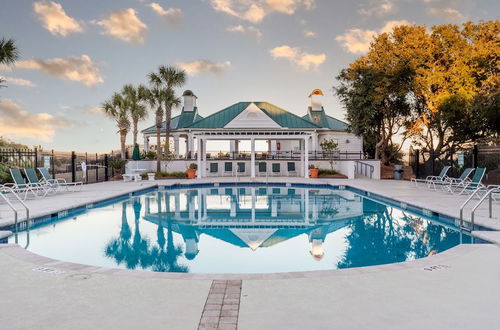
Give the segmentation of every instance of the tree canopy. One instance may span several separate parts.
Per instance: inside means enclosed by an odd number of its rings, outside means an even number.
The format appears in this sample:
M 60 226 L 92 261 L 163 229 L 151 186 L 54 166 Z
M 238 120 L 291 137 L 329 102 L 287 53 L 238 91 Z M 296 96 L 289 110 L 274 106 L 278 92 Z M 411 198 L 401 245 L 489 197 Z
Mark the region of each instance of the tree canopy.
M 461 26 L 451 24 L 434 26 L 429 30 L 424 26 L 397 26 L 389 33 L 383 33 L 374 39 L 367 54 L 359 58 L 340 73 L 337 79 L 341 82 L 335 89 L 347 111 L 347 119 L 353 132 L 364 137 L 368 152 L 387 163 L 405 140 L 410 139 L 414 145 L 437 152 L 441 152 L 480 140 L 498 138 L 500 122 L 498 102 L 500 39 L 500 21 L 468 22 Z

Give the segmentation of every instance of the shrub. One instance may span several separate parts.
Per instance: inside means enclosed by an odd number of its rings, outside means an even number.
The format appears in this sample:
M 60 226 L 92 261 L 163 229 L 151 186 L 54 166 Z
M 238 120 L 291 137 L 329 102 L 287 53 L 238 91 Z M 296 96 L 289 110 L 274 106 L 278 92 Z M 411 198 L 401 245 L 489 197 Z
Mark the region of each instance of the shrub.
M 314 164 L 310 164 L 308 167 L 308 169 L 315 169 L 316 168 Z
M 122 159 L 117 159 L 115 160 L 110 162 L 110 166 L 114 169 L 116 170 L 120 170 L 124 168 L 127 161 Z
M 13 182 L 9 171 L 9 165 L 6 163 L 0 163 L 0 184 L 9 183 Z
M 152 151 L 149 151 L 145 153 L 144 158 L 149 159 L 149 160 L 156 159 L 156 152 Z
M 196 163 L 192 163 L 189 165 L 189 169 L 197 170 L 197 164 Z
M 319 171 L 318 175 L 335 175 L 340 173 L 334 170 L 326 169 L 319 169 Z
M 187 173 L 185 172 L 156 172 L 155 175 L 156 178 L 187 178 Z M 147 177 L 147 173 L 144 173 L 140 176 L 144 179 L 148 178 Z

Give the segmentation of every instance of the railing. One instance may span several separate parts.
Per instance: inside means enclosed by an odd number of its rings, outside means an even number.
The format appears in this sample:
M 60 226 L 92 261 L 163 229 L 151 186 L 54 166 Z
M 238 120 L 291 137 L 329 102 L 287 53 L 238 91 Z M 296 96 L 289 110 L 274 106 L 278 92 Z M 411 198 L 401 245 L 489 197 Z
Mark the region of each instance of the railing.
M 362 175 L 371 179 L 373 178 L 373 173 L 375 169 L 376 168 L 372 165 L 364 162 L 358 161 L 356 161 L 355 164 L 355 173 L 358 174 Z
M 482 190 L 482 188 L 481 187 L 477 187 L 473 192 L 460 207 L 460 227 L 463 228 L 464 228 L 463 224 L 464 220 L 463 217 L 463 213 L 464 209 L 466 206 L 478 192 Z
M 493 192 L 500 192 L 500 188 L 499 186 L 495 186 L 495 187 L 489 189 L 486 193 L 473 208 L 471 212 L 471 230 L 475 229 L 474 228 L 474 220 L 475 212 L 479 206 L 483 203 L 486 198 L 489 198 L 489 218 L 492 218 L 492 201 L 493 197 L 492 196 Z
M 357 152 L 341 151 L 326 152 L 322 151 L 309 151 L 308 156 L 309 160 L 340 160 L 344 159 L 349 160 L 355 160 L 364 159 L 364 155 L 361 151 Z M 284 151 L 262 152 L 255 152 L 255 160 L 300 160 L 303 156 L 304 152 L 299 150 L 295 151 Z M 237 152 L 211 151 L 207 151 L 207 160 L 251 160 L 251 153 L 247 151 Z M 197 155 L 196 153 L 191 153 L 187 158 L 182 155 L 177 156 L 176 159 L 196 159 Z
M 25 248 L 27 248 L 29 244 L 29 227 L 30 213 L 29 209 L 22 199 L 20 198 L 14 190 L 9 187 L 2 186 L 3 190 L 8 192 L 16 198 L 21 204 L 24 208 L 26 212 L 26 219 L 25 221 L 27 225 L 27 240 Z M 17 245 L 18 241 L 17 231 L 18 229 L 18 212 L 17 210 L 6 195 L 2 193 L 0 193 L 0 195 L 11 209 L 14 213 L 15 237 L 15 242 Z

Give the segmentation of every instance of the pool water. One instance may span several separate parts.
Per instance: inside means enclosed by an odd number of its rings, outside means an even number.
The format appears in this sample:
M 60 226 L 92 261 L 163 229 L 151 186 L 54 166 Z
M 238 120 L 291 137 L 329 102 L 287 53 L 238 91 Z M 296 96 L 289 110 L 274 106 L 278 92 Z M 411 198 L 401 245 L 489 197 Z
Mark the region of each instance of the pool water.
M 160 272 L 220 273 L 261 273 L 324 270 L 385 264 L 421 258 L 443 251 L 464 242 L 470 242 L 470 238 L 462 234 L 455 226 L 400 209 L 346 189 L 264 186 L 240 186 L 162 189 L 126 198 L 45 224 L 36 225 L 27 232 L 17 233 L 18 242 L 32 252 L 55 259 L 97 266 L 131 269 L 142 269 Z M 8 243 L 14 243 L 15 237 L 11 236 Z

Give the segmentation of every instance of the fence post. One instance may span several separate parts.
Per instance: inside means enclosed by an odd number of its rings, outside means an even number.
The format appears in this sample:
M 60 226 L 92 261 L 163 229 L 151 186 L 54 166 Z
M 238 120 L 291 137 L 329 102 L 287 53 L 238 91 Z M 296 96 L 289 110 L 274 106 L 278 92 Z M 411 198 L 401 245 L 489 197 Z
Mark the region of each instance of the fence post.
M 105 181 L 108 181 L 109 180 L 108 163 L 108 154 L 105 154 L 104 157 L 105 174 Z
M 38 168 L 38 150 L 36 147 L 34 150 L 35 155 L 35 159 L 34 163 L 35 165 L 34 167 L 35 169 Z
M 72 182 L 76 182 L 76 155 L 74 151 L 72 151 L 71 154 L 71 168 L 72 178 Z
M 478 167 L 478 146 L 476 145 L 474 145 L 473 150 L 473 167 L 476 168 Z
M 55 180 L 55 162 L 54 155 L 54 151 L 52 148 L 51 155 L 52 153 L 51 162 L 52 176 Z
M 100 182 L 99 181 L 98 177 L 99 177 L 98 173 L 99 169 L 98 162 L 98 155 L 96 152 L 96 167 L 95 165 L 96 169 L 96 183 Z
M 431 151 L 432 163 L 432 175 L 434 176 L 436 175 L 435 170 L 435 151 L 433 150 Z
M 419 178 L 420 175 L 419 170 L 420 166 L 419 165 L 420 159 L 419 161 L 420 155 L 420 150 L 418 149 L 416 150 L 415 151 L 415 172 L 416 178 Z

